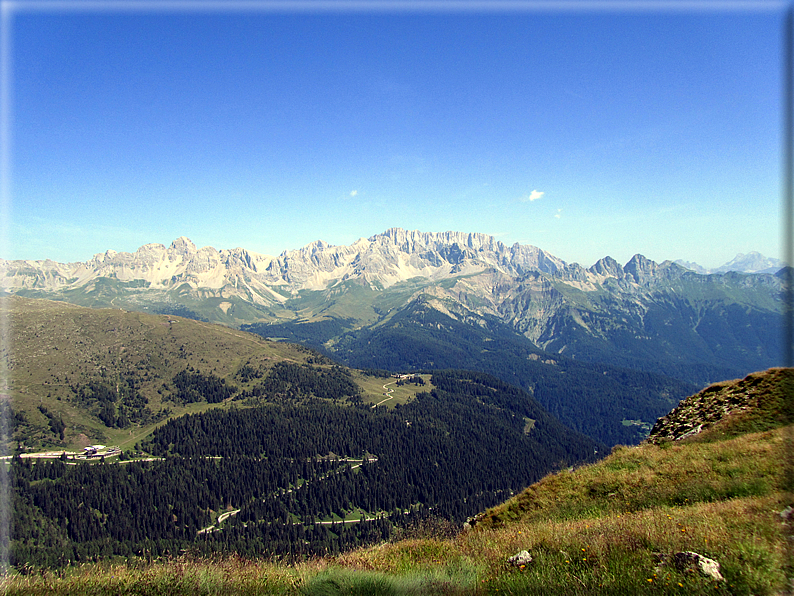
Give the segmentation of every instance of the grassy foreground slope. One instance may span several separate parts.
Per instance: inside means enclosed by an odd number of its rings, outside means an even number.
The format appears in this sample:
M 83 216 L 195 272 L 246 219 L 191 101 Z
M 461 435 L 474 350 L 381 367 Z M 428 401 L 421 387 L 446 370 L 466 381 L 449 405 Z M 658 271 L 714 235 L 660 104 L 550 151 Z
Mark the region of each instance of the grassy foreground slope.
M 132 565 L 85 565 L 54 573 L 9 578 L 4 586 L 7 594 L 512 594 L 783 594 L 792 571 L 785 540 L 791 533 L 792 486 L 790 464 L 792 424 L 790 405 L 794 369 L 776 369 L 717 387 L 711 394 L 746 395 L 702 432 L 683 439 L 648 442 L 636 447 L 617 447 L 610 456 L 595 464 L 550 475 L 503 504 L 477 516 L 472 527 L 450 538 L 443 523 L 428 523 L 399 541 L 290 566 L 232 558 L 203 560 L 189 558 Z M 724 582 L 659 562 L 679 551 L 694 551 L 719 562 Z M 510 565 L 507 558 L 521 550 L 529 550 L 534 560 L 523 568 Z M 763 394 L 743 389 L 763 385 L 774 399 L 755 399 Z

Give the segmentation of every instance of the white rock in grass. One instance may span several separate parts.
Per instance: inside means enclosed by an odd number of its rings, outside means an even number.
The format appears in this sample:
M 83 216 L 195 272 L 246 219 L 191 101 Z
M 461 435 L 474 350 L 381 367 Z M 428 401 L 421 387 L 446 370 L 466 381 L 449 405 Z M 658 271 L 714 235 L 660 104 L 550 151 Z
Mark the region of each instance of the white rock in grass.
M 512 556 L 508 560 L 509 563 L 517 567 L 525 566 L 530 564 L 533 560 L 531 554 L 527 550 L 523 550 Z
M 679 570 L 683 571 L 696 568 L 700 573 L 717 581 L 724 581 L 724 577 L 720 574 L 720 566 L 718 562 L 691 551 L 677 552 L 674 556 L 675 565 Z

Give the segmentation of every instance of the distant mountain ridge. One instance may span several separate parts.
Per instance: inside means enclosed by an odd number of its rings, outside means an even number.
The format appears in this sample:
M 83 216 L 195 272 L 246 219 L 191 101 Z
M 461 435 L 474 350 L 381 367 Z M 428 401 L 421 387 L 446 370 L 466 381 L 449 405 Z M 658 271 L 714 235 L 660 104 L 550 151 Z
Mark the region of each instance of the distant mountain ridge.
M 123 282 L 146 281 L 151 289 L 169 289 L 186 282 L 193 288 L 221 289 L 243 282 L 253 302 L 284 302 L 284 293 L 305 290 L 321 290 L 354 277 L 383 288 L 414 277 L 442 278 L 451 275 L 470 273 L 492 267 L 509 274 L 520 274 L 536 270 L 552 273 L 567 266 L 563 261 L 533 246 L 515 244 L 509 247 L 486 234 L 453 232 L 429 233 L 393 228 L 367 239 L 362 238 L 348 246 L 334 246 L 319 240 L 296 250 L 284 251 L 277 257 L 250 252 L 242 248 L 219 250 L 212 247 L 197 248 L 188 238 L 180 237 L 167 248 L 161 244 L 142 245 L 135 253 L 108 251 L 96 255 L 88 262 L 63 264 L 52 261 L 0 261 L 0 271 L 3 275 L 4 286 L 12 290 L 29 289 L 56 291 L 80 287 L 99 277 L 113 277 Z
M 588 268 L 564 261 L 535 246 L 514 244 L 509 246 L 486 234 L 454 232 L 431 233 L 394 228 L 346 246 L 333 246 L 321 241 L 271 257 L 238 248 L 219 251 L 212 247 L 197 248 L 188 238 L 179 238 L 170 245 L 148 244 L 131 253 L 105 252 L 84 263 L 61 264 L 50 261 L 0 261 L 0 280 L 7 293 L 61 300 L 83 305 L 177 314 L 234 326 L 257 325 L 257 331 L 271 337 L 298 337 L 331 351 L 343 336 L 364 332 L 387 333 L 393 319 L 418 301 L 450 318 L 483 327 L 489 319 L 503 322 L 541 350 L 573 358 L 660 373 L 700 384 L 780 365 L 782 349 L 781 322 L 783 280 L 780 274 L 735 272 L 700 274 L 671 261 L 657 263 L 638 254 L 623 266 L 607 255 Z M 735 262 L 760 264 L 762 257 L 751 255 Z
M 748 273 L 776 273 L 785 267 L 785 263 L 779 259 L 766 257 L 758 252 L 754 251 L 746 254 L 740 253 L 729 262 L 719 267 L 710 269 L 705 268 L 693 262 L 689 262 L 680 259 L 673 262 L 701 274 L 733 272 Z
M 197 288 L 219 289 L 242 280 L 259 282 L 248 290 L 265 302 L 270 298 L 283 302 L 283 293 L 273 294 L 272 286 L 290 290 L 324 289 L 330 284 L 357 278 L 385 287 L 418 276 L 434 278 L 466 273 L 489 268 L 508 274 L 520 275 L 533 271 L 552 273 L 568 271 L 568 279 L 621 277 L 620 270 L 631 273 L 637 282 L 637 273 L 657 268 L 655 263 L 637 254 L 622 268 L 612 257 L 604 257 L 587 270 L 575 263 L 569 264 L 535 246 L 514 244 L 510 247 L 487 234 L 454 232 L 432 233 L 391 228 L 385 232 L 347 245 L 334 246 L 319 240 L 295 250 L 283 251 L 277 258 L 239 248 L 218 250 L 209 246 L 198 249 L 190 239 L 183 237 L 174 240 L 169 247 L 155 243 L 143 245 L 134 253 L 108 250 L 85 262 L 60 263 L 50 260 L 0 260 L 0 269 L 4 287 L 10 290 L 35 289 L 54 291 L 83 286 L 97 277 L 114 277 L 124 282 L 146 281 L 152 289 L 170 288 L 183 281 Z M 699 273 L 774 273 L 784 266 L 782 261 L 753 252 L 739 255 L 721 267 L 707 270 L 695 263 L 679 260 L 672 263 Z M 671 261 L 664 261 L 661 268 L 670 267 Z

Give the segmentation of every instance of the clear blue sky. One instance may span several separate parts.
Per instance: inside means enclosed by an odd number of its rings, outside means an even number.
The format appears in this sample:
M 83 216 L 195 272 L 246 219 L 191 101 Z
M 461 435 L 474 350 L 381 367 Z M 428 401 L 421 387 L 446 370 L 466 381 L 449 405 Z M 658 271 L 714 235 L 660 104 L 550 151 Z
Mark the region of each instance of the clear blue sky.
M 79 1 L 51 10 L 22 2 L 6 14 L 12 30 L 10 143 L 11 203 L 4 258 L 82 261 L 108 249 L 133 251 L 142 244 L 187 236 L 197 244 L 275 254 L 318 240 L 344 245 L 391 228 L 492 233 L 505 243 L 534 244 L 565 260 L 588 266 L 607 254 L 624 263 L 637 252 L 657 261 L 681 258 L 716 267 L 743 251 L 782 255 L 782 7 L 759 3 L 765 10 L 637 10 L 641 3 L 609 11 L 527 8 L 507 11 L 406 9 L 392 12 L 375 10 L 303 11 L 296 3 L 277 13 L 262 5 L 235 11 L 116 11 L 109 1 L 99 10 L 81 10 Z

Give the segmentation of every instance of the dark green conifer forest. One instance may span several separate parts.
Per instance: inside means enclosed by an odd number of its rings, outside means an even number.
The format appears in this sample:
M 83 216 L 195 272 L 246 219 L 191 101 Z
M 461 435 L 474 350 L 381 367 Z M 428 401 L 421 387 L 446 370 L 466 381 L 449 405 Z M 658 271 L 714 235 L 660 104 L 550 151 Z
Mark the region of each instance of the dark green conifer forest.
M 450 371 L 433 374 L 433 391 L 419 393 L 414 401 L 391 409 L 362 405 L 344 369 L 317 369 L 285 363 L 263 377 L 259 405 L 187 415 L 164 423 L 140 447 L 152 456 L 151 461 L 100 462 L 12 460 L 10 479 L 13 489 L 12 565 L 53 566 L 115 556 L 157 557 L 189 551 L 203 554 L 234 551 L 246 556 L 303 556 L 332 553 L 388 538 L 395 529 L 432 514 L 462 524 L 467 517 L 498 503 L 554 469 L 597 458 L 603 446 L 559 424 L 525 392 L 485 374 Z M 234 389 L 197 374 L 187 373 L 174 380 L 179 400 L 192 391 L 207 392 L 207 401 Z M 258 397 L 252 393 L 235 397 L 250 402 Z M 256 379 L 256 370 L 242 373 Z M 218 515 L 230 514 L 218 524 Z

